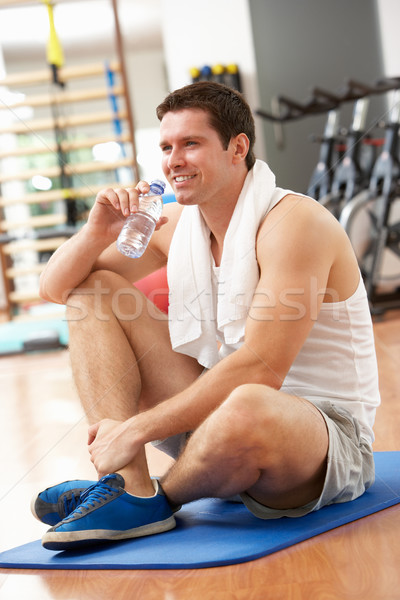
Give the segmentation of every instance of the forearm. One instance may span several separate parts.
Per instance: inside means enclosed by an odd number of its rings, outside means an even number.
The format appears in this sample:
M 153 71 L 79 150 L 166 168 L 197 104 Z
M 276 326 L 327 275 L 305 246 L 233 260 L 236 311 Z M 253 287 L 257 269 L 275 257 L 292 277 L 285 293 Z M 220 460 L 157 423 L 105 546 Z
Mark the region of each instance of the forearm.
M 229 395 L 234 389 L 243 384 L 252 383 L 260 383 L 274 387 L 278 389 L 281 383 L 259 358 L 243 346 L 242 348 L 225 358 L 210 370 L 197 379 L 192 385 L 177 395 L 162 402 L 153 408 L 132 418 L 131 422 L 134 432 L 134 436 L 139 436 L 142 443 L 146 443 L 157 439 L 163 439 L 177 434 L 195 430 Z
M 49 301 L 64 304 L 70 292 L 80 284 L 90 273 L 94 264 L 99 256 L 107 246 L 108 242 L 98 236 L 93 235 L 86 224 L 78 233 L 66 242 L 53 254 L 42 273 L 40 280 L 40 293 L 41 297 Z
M 89 449 L 91 459 L 99 473 L 103 474 L 121 469 L 135 458 L 138 452 L 146 443 L 159 439 L 164 439 L 180 433 L 196 430 L 204 420 L 226 400 L 233 390 L 242 384 L 259 383 L 279 388 L 281 380 L 266 366 L 265 362 L 247 348 L 245 343 L 241 349 L 224 359 L 209 371 L 201 376 L 190 386 L 178 394 L 158 404 L 154 407 L 138 414 L 123 422 L 110 421 L 106 419 L 89 427 Z

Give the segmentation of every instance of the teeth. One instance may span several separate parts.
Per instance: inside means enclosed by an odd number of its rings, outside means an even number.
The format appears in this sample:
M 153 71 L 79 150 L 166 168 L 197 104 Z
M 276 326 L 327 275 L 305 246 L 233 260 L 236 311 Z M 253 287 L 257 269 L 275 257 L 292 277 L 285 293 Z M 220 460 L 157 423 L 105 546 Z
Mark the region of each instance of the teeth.
M 179 176 L 175 178 L 175 181 L 178 182 L 182 182 L 193 178 L 195 176 Z

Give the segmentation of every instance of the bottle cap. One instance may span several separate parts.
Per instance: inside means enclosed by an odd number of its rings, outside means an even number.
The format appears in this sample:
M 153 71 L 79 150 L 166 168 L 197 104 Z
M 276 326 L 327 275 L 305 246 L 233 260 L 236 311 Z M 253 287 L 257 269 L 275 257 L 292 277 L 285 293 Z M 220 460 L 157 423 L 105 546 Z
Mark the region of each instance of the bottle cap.
M 162 195 L 164 193 L 166 185 L 162 180 L 153 180 L 150 184 L 150 188 L 151 192 L 158 195 Z

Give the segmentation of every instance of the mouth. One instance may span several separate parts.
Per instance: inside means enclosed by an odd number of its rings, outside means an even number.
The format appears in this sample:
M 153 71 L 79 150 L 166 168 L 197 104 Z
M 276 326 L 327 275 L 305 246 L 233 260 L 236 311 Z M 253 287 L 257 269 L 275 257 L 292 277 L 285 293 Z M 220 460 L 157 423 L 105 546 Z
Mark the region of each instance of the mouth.
M 181 183 L 192 179 L 196 176 L 194 175 L 180 175 L 182 176 L 177 176 L 173 177 L 174 182 L 177 183 Z

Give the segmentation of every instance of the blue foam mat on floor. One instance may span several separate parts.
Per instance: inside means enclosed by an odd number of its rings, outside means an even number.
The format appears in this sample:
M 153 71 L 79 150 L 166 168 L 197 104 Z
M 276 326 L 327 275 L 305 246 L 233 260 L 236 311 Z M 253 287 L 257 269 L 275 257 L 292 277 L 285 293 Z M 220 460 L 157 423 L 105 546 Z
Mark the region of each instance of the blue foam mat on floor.
M 376 481 L 366 493 L 355 501 L 330 506 L 300 518 L 263 521 L 251 515 L 243 505 L 212 499 L 200 500 L 187 505 L 176 515 L 177 525 L 176 529 L 160 534 L 97 547 L 90 550 L 54 552 L 43 549 L 39 540 L 4 552 L 0 554 L 0 567 L 24 569 L 188 569 L 227 565 L 250 561 L 278 551 L 330 530 L 392 506 L 400 502 L 400 452 L 379 452 L 375 455 L 376 471 Z
M 58 336 L 60 347 L 67 345 L 69 336 L 68 329 L 68 323 L 63 317 L 51 319 L 41 319 L 30 321 L 11 321 L 0 324 L 0 355 L 14 354 L 24 352 L 24 344 L 36 338 L 41 345 L 45 347 L 46 335 L 51 339 L 54 335 Z

